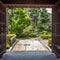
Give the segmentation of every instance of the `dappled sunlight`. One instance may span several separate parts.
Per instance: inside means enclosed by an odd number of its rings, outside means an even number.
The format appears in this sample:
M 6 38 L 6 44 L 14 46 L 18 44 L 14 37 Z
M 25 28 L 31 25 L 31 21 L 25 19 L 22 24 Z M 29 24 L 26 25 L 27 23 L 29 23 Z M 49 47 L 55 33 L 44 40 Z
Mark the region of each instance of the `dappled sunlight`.
M 14 51 L 50 51 L 46 48 L 47 47 L 43 45 L 40 41 L 34 39 L 34 38 L 32 39 L 27 39 L 19 40 L 19 42 L 17 42 L 17 43 L 13 49 L 11 50 Z
M 7 45 L 8 48 L 12 47 L 12 48 L 11 52 L 12 51 L 50 51 L 45 45 L 49 46 L 47 45 L 49 45 L 50 48 L 51 44 L 52 38 L 51 40 L 52 36 L 52 15 L 51 14 L 53 13 L 48 12 L 47 8 L 10 8 L 8 11 L 8 17 L 9 21 L 8 26 L 8 34 L 6 35 L 11 34 L 12 34 L 12 33 L 16 35 L 16 39 L 17 38 L 14 43 L 13 41 L 15 40 L 13 39 L 11 40 L 12 37 L 10 37 L 6 36 L 9 38 L 7 42 L 8 46 Z M 18 41 L 19 42 L 15 43 L 17 41 L 17 39 L 19 39 Z M 14 44 L 13 48 L 12 46 Z M 51 7 L 50 9 L 52 10 Z

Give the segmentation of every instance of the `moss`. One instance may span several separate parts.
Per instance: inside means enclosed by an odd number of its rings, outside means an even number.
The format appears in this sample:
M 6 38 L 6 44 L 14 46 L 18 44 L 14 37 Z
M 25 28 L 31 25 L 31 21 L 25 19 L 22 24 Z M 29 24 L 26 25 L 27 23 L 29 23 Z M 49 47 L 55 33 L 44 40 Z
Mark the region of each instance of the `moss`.
M 7 34 L 7 37 L 11 37 L 15 35 L 16 34 Z
M 52 45 L 52 39 L 49 39 L 48 44 L 49 47 L 53 46 Z
M 10 47 L 9 43 L 6 44 L 6 49 L 9 49 Z
M 11 43 L 10 38 L 14 36 L 16 34 L 7 34 L 6 37 L 7 37 L 6 42 L 6 49 L 9 49 L 11 47 Z

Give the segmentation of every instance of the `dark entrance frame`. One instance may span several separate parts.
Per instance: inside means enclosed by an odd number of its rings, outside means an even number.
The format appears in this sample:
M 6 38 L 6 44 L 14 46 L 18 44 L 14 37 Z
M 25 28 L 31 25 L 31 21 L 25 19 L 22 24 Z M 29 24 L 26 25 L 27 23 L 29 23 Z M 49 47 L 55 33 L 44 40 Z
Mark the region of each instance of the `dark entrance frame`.
M 53 52 L 58 56 L 56 57 L 60 57 L 60 39 L 59 41 L 60 37 L 60 27 L 59 29 L 60 25 L 60 0 L 22 0 L 24 1 L 20 0 L 15 1 L 17 0 L 9 0 L 11 1 L 7 0 L 1 0 L 0 3 L 0 58 L 3 54 L 4 53 L 6 52 L 6 40 L 7 26 L 7 19 L 8 21 L 7 16 L 7 8 L 10 7 L 28 7 L 26 8 L 30 7 L 33 8 L 31 7 L 38 8 L 36 7 L 40 8 L 44 8 L 42 7 L 47 8 L 52 8 L 52 52 Z

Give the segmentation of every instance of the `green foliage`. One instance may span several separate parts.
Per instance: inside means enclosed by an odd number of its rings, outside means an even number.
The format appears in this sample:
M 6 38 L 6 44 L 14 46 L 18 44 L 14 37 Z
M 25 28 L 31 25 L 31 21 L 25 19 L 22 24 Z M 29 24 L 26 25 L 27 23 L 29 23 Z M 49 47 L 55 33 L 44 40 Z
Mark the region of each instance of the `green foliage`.
M 39 12 L 40 8 L 28 8 L 29 15 L 32 19 L 32 24 L 34 28 L 37 27 L 37 22 L 39 19 L 38 20 L 39 16 Z
M 36 37 L 36 33 L 32 33 L 28 35 L 30 36 L 28 37 Z
M 44 31 L 51 32 L 52 29 L 51 28 L 52 24 L 51 26 L 50 14 L 47 12 L 46 8 L 11 8 L 8 10 L 8 14 L 9 22 L 8 20 L 9 24 L 8 26 L 9 32 L 10 33 L 12 33 L 17 35 L 17 37 L 27 37 L 32 35 L 36 35 L 36 33 L 34 33 L 35 29 L 36 30 L 40 32 Z M 32 32 L 32 31 L 33 31 L 34 32 Z
M 6 49 L 9 49 L 11 47 L 9 43 L 6 43 Z
M 52 41 L 51 37 L 48 41 L 48 46 L 51 47 L 52 45 Z
M 28 9 L 28 14 L 32 19 L 32 24 L 35 29 L 36 27 L 39 32 L 46 30 L 47 32 L 51 32 L 52 30 L 51 26 L 52 28 L 52 24 L 50 23 L 52 23 L 52 19 L 50 18 L 52 18 L 50 13 L 47 12 L 46 8 L 28 8 L 27 11 Z
M 8 36 L 9 38 L 14 36 L 16 34 L 7 34 L 7 38 Z
M 26 27 L 23 31 L 21 35 L 18 37 L 35 37 L 36 35 L 33 31 L 32 33 L 33 28 L 31 24 L 30 26 Z
M 44 39 L 48 39 L 52 38 L 52 35 L 50 34 L 40 34 L 40 36 Z
M 47 31 L 51 31 L 50 27 L 51 25 L 50 19 L 50 15 L 47 11 L 46 8 L 41 8 L 40 11 L 40 15 L 39 20 L 37 26 L 38 31 L 41 31 L 39 32 L 46 30 Z
M 16 34 L 7 34 L 6 38 L 7 36 L 6 43 L 6 47 L 8 50 L 11 46 L 11 43 L 10 38 L 14 36 Z
M 49 40 L 48 41 L 48 46 L 51 47 L 52 45 L 52 34 L 50 33 L 44 34 L 42 31 L 40 34 L 41 38 Z
M 29 16 L 27 16 L 25 8 L 17 8 L 13 9 L 9 9 L 8 14 L 9 12 L 9 29 L 10 33 L 13 33 L 17 35 L 18 36 L 20 36 L 25 28 L 29 26 L 31 22 L 30 20 L 31 20 Z M 13 10 L 13 11 L 12 12 L 12 10 Z
M 30 30 L 32 29 L 32 25 L 31 25 L 27 27 L 23 30 L 23 35 L 28 36 L 29 36 L 30 32 L 31 34 Z

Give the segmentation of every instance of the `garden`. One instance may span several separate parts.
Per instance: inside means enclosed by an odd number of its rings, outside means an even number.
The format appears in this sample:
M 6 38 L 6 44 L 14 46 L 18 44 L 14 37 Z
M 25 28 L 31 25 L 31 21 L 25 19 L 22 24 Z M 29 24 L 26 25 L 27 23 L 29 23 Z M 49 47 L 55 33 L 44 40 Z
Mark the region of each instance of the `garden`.
M 33 38 L 37 37 L 37 35 L 41 37 L 42 39 L 46 39 L 49 40 L 49 44 L 47 45 L 51 46 L 52 36 L 52 18 L 51 20 L 52 16 L 51 18 L 51 13 L 50 13 L 45 9 L 47 8 L 9 8 L 8 11 L 8 32 L 6 42 L 6 48 L 8 49 L 15 43 L 16 39 L 17 37 L 17 39 L 22 38 Z

